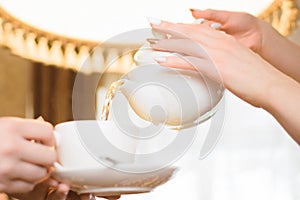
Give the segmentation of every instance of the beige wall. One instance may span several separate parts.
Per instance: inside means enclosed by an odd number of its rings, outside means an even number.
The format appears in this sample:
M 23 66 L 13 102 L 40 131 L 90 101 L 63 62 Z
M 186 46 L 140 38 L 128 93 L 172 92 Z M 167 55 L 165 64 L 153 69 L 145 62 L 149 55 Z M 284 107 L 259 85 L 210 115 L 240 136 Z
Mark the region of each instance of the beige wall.
M 26 108 L 25 110 L 26 98 L 29 96 L 28 93 L 30 90 L 30 76 L 31 62 L 16 56 L 11 55 L 8 49 L 0 47 L 0 116 L 15 116 L 26 117 Z
M 49 110 L 59 110 L 59 112 L 53 111 L 52 115 L 56 120 L 52 120 L 55 122 L 71 119 L 70 112 L 70 108 L 64 110 L 69 113 L 65 113 L 61 108 L 70 107 L 69 92 L 68 92 L 72 87 L 72 81 L 74 77 L 74 73 L 69 72 L 68 70 L 52 69 L 51 73 L 46 70 L 42 70 L 43 66 L 38 66 L 30 61 L 10 54 L 9 50 L 3 47 L 0 47 L 0 116 L 6 116 L 10 115 L 24 117 L 33 117 L 32 111 L 32 107 L 38 108 L 36 115 L 42 115 L 47 118 L 47 112 L 43 112 L 44 109 Z M 54 87 L 59 87 L 56 85 L 61 85 L 65 86 L 61 90 L 65 90 L 55 96 L 54 100 L 50 99 L 52 101 L 42 101 L 40 104 L 40 100 L 48 96 L 43 94 L 45 93 L 45 84 L 49 86 L 51 90 Z M 298 20 L 298 28 L 288 37 L 293 41 L 300 44 L 300 20 Z M 33 75 L 37 76 L 41 75 L 41 82 L 33 81 Z M 49 77 L 52 73 L 52 79 L 43 85 L 40 83 L 46 82 L 44 76 Z M 33 88 L 34 88 L 36 92 L 37 85 L 39 89 L 35 95 L 31 93 Z M 33 69 L 37 70 L 38 69 L 43 71 L 41 72 L 32 72 Z M 297 0 L 298 8 L 300 5 L 300 0 Z M 34 87 L 33 87 L 30 85 L 34 82 Z M 36 105 L 31 105 L 33 101 Z M 68 100 L 61 101 L 66 98 Z M 51 117 L 48 116 L 50 121 Z

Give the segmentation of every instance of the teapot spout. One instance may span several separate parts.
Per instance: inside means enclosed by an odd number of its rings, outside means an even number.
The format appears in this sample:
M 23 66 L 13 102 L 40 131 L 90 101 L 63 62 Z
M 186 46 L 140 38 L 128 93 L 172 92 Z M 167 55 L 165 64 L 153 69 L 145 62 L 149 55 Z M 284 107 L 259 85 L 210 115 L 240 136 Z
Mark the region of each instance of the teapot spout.
M 130 98 L 131 94 L 132 94 L 136 87 L 136 84 L 132 83 L 134 82 L 127 79 L 122 79 L 122 84 L 119 88 L 119 89 L 124 95 L 127 99 Z

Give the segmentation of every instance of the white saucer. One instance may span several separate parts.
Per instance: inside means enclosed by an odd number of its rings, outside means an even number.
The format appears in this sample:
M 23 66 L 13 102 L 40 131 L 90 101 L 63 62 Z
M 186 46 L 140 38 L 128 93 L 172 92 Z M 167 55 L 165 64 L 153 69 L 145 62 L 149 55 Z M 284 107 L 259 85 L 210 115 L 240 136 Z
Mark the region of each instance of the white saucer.
M 151 191 L 152 189 L 153 188 L 141 187 L 114 187 L 110 188 L 109 187 L 105 188 L 93 188 L 77 191 L 78 194 L 82 194 L 87 193 L 92 194 L 95 196 L 115 196 L 127 194 L 131 194 L 146 193 Z
M 109 168 L 104 167 L 81 169 L 67 169 L 57 163 L 54 166 L 55 169 L 53 173 L 53 177 L 62 182 L 66 183 L 70 185 L 72 190 L 80 194 L 87 193 L 92 193 L 97 196 L 110 196 L 126 194 L 143 193 L 152 191 L 156 187 L 166 182 L 172 178 L 174 174 L 177 170 L 175 167 L 162 169 L 157 171 L 145 173 L 130 173 L 122 172 Z

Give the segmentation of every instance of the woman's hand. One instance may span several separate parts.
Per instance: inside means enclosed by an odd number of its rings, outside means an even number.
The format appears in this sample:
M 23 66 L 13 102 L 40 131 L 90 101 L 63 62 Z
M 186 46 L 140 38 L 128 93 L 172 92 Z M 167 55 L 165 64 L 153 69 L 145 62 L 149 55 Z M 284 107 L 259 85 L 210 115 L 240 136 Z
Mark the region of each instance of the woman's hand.
M 269 35 L 267 34 L 269 29 L 274 31 L 270 26 L 270 25 L 266 23 L 247 13 L 241 12 L 235 12 L 218 10 L 208 9 L 203 11 L 196 9 L 190 9 L 193 16 L 195 19 L 202 18 L 208 21 L 204 23 L 210 23 L 209 21 L 221 23 L 220 29 L 236 38 L 240 42 L 254 51 L 260 53 L 263 47 L 263 43 L 266 38 Z
M 292 78 L 281 72 L 275 68 L 235 38 L 232 36 L 204 25 L 194 24 L 175 24 L 158 20 L 152 20 L 152 28 L 156 31 L 168 34 L 170 39 L 165 39 L 161 40 L 156 44 L 151 44 L 155 50 L 160 50 L 180 53 L 183 56 L 177 57 L 164 57 L 156 58 L 158 63 L 165 66 L 189 69 L 198 71 L 222 83 L 228 89 L 242 99 L 255 106 L 263 108 L 273 115 L 297 143 L 300 144 L 300 116 L 297 115 L 300 111 L 300 84 Z M 289 54 L 295 48 L 290 49 L 290 51 L 284 52 Z M 281 60 L 277 56 L 273 58 Z
M 298 81 L 300 81 L 300 72 L 299 68 L 300 58 L 300 47 L 287 39 L 278 33 L 270 24 L 258 19 L 250 14 L 240 12 L 236 12 L 215 10 L 210 9 L 202 11 L 195 9 L 191 9 L 192 14 L 196 19 L 201 18 L 208 20 L 202 24 L 208 24 L 214 22 L 214 21 L 220 23 L 221 25 L 220 29 L 226 33 L 231 35 L 244 45 L 250 48 L 257 53 L 274 66 L 279 70 L 284 73 Z
M 11 193 L 22 193 L 31 191 L 37 183 L 45 179 L 49 176 L 48 169 L 57 159 L 56 153 L 53 148 L 55 141 L 53 134 L 53 126 L 46 122 L 30 119 L 24 119 L 12 117 L 4 117 L 0 119 L 0 136 L 1 140 L 0 151 L 0 158 L 1 162 L 0 169 L 0 192 Z
M 266 93 L 274 83 L 278 81 L 278 77 L 283 75 L 263 59 L 232 36 L 204 25 L 194 24 L 176 24 L 164 21 L 154 20 L 152 27 L 155 31 L 170 35 L 170 39 L 162 39 L 156 44 L 152 44 L 152 49 L 179 53 L 184 56 L 176 57 L 155 58 L 159 64 L 170 67 L 190 69 L 199 71 L 207 76 L 224 84 L 225 87 L 244 100 L 255 106 L 262 107 L 266 102 Z

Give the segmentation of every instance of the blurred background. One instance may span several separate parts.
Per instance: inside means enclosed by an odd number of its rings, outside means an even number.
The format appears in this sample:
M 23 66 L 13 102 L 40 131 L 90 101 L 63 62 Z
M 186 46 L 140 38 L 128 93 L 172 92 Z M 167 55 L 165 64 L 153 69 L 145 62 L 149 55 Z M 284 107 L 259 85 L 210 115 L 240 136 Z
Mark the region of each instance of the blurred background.
M 294 42 L 300 44 L 300 33 L 298 12 L 299 0 L 200 0 L 185 1 L 181 0 L 147 1 L 128 0 L 124 1 L 112 0 L 108 1 L 98 0 L 74 1 L 0 0 L 0 116 L 16 116 L 30 118 L 36 118 L 40 116 L 54 125 L 61 122 L 75 119 L 94 119 L 100 113 L 100 107 L 103 103 L 103 98 L 110 84 L 132 69 L 134 52 L 128 52 L 128 49 L 137 49 L 145 42 L 143 37 L 132 40 L 126 39 L 119 41 L 109 40 L 114 36 L 128 31 L 149 27 L 146 17 L 155 17 L 172 21 L 185 22 L 193 22 L 188 9 L 193 8 L 205 9 L 210 8 L 245 11 L 271 23 L 282 34 Z M 130 200 L 141 199 L 147 200 L 166 199 L 217 200 L 278 199 L 293 200 L 300 199 L 300 150 L 298 146 L 269 114 L 261 109 L 253 107 L 242 101 L 230 93 L 226 91 L 226 116 L 221 138 L 212 153 L 202 161 L 198 158 L 204 135 L 200 133 L 191 147 L 181 159 L 176 163 L 181 169 L 171 181 L 146 194 L 128 195 L 121 198 Z M 74 82 L 79 75 L 82 79 L 83 97 L 79 104 L 80 109 L 74 114 L 72 108 L 72 93 Z M 199 126 L 199 133 L 207 131 L 210 121 Z M 110 60 L 121 57 L 111 64 Z

